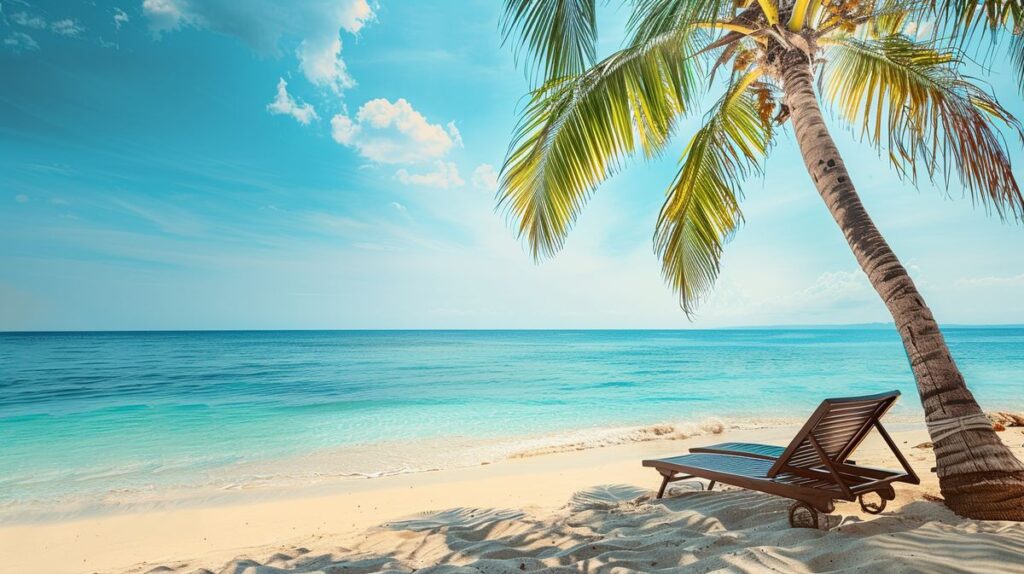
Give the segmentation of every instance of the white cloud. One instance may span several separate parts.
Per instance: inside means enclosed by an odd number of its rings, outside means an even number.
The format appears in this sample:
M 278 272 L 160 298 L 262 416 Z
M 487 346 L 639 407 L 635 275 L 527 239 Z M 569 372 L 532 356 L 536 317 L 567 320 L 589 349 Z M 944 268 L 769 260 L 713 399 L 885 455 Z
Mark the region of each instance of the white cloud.
M 295 0 L 285 3 L 274 0 L 249 0 L 245 2 L 230 0 L 143 0 L 143 10 L 157 34 L 186 26 L 208 29 L 238 38 L 258 51 L 275 55 L 280 53 L 282 38 L 294 38 L 298 42 L 295 52 L 299 62 L 299 68 L 311 83 L 338 93 L 356 83 L 348 74 L 342 55 L 341 33 L 357 34 L 375 16 L 367 0 Z
M 74 19 L 66 18 L 48 23 L 46 19 L 23 11 L 14 14 L 10 17 L 10 21 L 19 26 L 36 30 L 42 30 L 48 28 L 55 34 L 72 37 L 77 36 L 83 32 L 84 28 Z M 24 49 L 29 50 L 38 48 L 38 44 L 27 35 L 21 32 L 14 32 L 4 43 L 17 49 Z
M 275 100 L 267 105 L 267 110 L 273 114 L 289 115 L 296 119 L 301 125 L 307 125 L 312 121 L 318 119 L 317 115 L 314 108 L 311 104 L 298 102 L 287 92 L 287 82 L 281 77 L 277 86 L 277 94 Z
M 415 163 L 443 158 L 456 143 L 450 132 L 440 125 L 431 123 L 404 99 L 399 99 L 393 103 L 385 99 L 376 99 L 368 102 L 359 109 L 354 120 L 344 115 L 337 115 L 332 120 L 332 135 L 339 143 L 356 148 L 363 157 L 379 163 Z
M 51 24 L 51 30 L 55 33 L 60 35 L 72 37 L 77 36 L 85 29 L 73 19 L 62 19 Z
M 336 37 L 320 37 L 304 40 L 297 50 L 296 55 L 300 62 L 300 68 L 309 81 L 316 85 L 330 87 L 336 92 L 353 87 L 355 82 L 348 73 L 344 61 L 340 56 L 342 46 L 340 38 Z
M 114 8 L 115 12 L 113 18 L 114 25 L 117 30 L 120 30 L 122 26 L 130 21 L 128 14 L 123 10 L 119 8 Z
M 15 31 L 11 35 L 4 39 L 3 44 L 15 52 L 39 50 L 39 44 L 30 36 L 22 32 Z
M 322 14 L 315 31 L 307 36 L 301 43 L 296 53 L 299 60 L 301 69 L 309 81 L 319 86 L 328 87 L 337 92 L 354 86 L 355 82 L 348 73 L 346 65 L 341 56 L 342 44 L 340 37 L 340 29 L 352 34 L 358 33 L 366 23 L 373 19 L 373 12 L 366 0 L 350 0 L 338 2 L 328 2 L 329 8 Z
M 402 183 L 408 185 L 414 185 L 447 189 L 464 185 L 464 181 L 460 176 L 456 164 L 452 162 L 436 161 L 434 170 L 426 173 L 410 173 L 405 169 L 399 169 L 394 176 Z
M 155 31 L 159 32 L 176 29 L 183 24 L 189 24 L 191 19 L 186 13 L 187 8 L 182 0 L 143 0 L 143 11 L 149 19 Z
M 23 204 L 28 202 L 30 198 L 25 194 L 19 194 L 14 197 L 15 201 L 19 203 L 23 203 Z
M 471 179 L 474 188 L 480 191 L 491 193 L 497 192 L 498 186 L 498 174 L 494 167 L 490 164 L 485 163 L 477 166 L 474 170 Z
M 352 145 L 360 131 L 360 126 L 356 124 L 347 116 L 339 114 L 333 117 L 331 121 L 333 139 L 337 142 L 344 145 Z
M 407 212 L 407 208 L 405 206 L 400 203 L 392 201 L 390 204 L 393 208 L 402 213 L 406 213 Z
M 359 32 L 366 23 L 373 20 L 374 16 L 372 9 L 366 0 L 356 0 L 342 4 L 341 19 L 342 28 L 349 32 L 354 34 Z
M 21 12 L 11 15 L 11 21 L 20 26 L 35 29 L 41 29 L 46 28 L 47 24 L 44 19 L 36 15 L 30 15 L 25 12 Z

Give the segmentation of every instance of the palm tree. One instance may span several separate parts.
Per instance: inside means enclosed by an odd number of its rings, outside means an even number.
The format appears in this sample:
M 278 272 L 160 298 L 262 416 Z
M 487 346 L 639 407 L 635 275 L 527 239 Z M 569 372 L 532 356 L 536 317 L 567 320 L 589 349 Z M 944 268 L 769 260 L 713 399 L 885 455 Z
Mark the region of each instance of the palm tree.
M 836 116 L 883 153 L 900 176 L 916 183 L 920 176 L 947 186 L 956 183 L 1001 218 L 1020 219 L 1024 213 L 1024 199 L 1012 172 L 1000 129 L 1022 134 L 1021 125 L 988 91 L 963 74 L 962 44 L 916 39 L 902 33 L 909 22 L 926 14 L 943 19 L 944 8 L 928 0 L 636 0 L 626 47 L 597 62 L 596 53 L 596 13 L 594 0 L 507 0 L 502 32 L 525 61 L 536 86 L 523 110 L 502 172 L 498 198 L 536 259 L 556 254 L 590 194 L 637 150 L 650 157 L 661 153 L 670 141 L 677 119 L 691 111 L 705 90 L 722 86 L 722 94 L 686 147 L 655 227 L 654 244 L 666 282 L 676 291 L 688 316 L 717 279 L 723 246 L 743 220 L 740 205 L 742 180 L 759 172 L 778 131 L 790 124 L 812 182 L 844 235 L 859 264 L 892 315 L 909 357 L 933 440 L 941 491 L 949 508 L 973 518 L 1024 520 L 1024 467 L 1001 442 L 968 389 L 933 316 L 910 276 L 865 210 L 823 116 L 821 101 L 835 109 Z M 975 0 L 947 0 L 953 8 Z

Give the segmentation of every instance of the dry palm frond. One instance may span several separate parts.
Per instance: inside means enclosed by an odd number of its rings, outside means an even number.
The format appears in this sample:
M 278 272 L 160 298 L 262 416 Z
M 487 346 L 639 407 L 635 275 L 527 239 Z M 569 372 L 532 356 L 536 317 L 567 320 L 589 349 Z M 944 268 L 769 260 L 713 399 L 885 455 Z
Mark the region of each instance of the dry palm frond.
M 887 151 L 894 166 L 913 182 L 921 166 L 931 178 L 941 178 L 948 184 L 954 169 L 965 188 L 984 204 L 992 207 L 1002 216 L 1020 216 L 1024 210 L 1024 199 L 1012 172 L 1005 146 L 996 122 L 1021 134 L 1021 125 L 993 96 L 960 73 L 958 55 L 927 42 L 915 42 L 904 36 L 896 35 L 878 39 L 841 38 L 829 46 L 829 59 L 824 78 L 824 96 L 834 104 L 843 116 L 874 144 Z

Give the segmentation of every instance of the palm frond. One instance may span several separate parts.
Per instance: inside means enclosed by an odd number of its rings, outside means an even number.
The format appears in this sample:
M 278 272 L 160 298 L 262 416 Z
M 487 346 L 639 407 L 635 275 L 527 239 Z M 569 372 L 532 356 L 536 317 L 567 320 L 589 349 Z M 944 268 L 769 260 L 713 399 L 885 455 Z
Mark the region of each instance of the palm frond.
M 980 53 L 983 62 L 987 62 L 1007 47 L 1010 51 L 1017 75 L 1020 93 L 1024 93 L 1024 66 L 1019 64 L 1024 57 L 1024 4 L 1020 0 L 933 0 L 926 13 L 931 17 L 937 18 L 938 24 L 935 29 L 945 35 L 948 42 L 959 47 Z M 990 42 L 981 42 L 987 38 Z
M 994 31 L 1015 22 L 1019 22 L 1022 14 L 1022 6 L 1019 0 L 936 0 L 933 5 L 935 14 L 945 19 L 943 23 L 953 34 L 968 34 L 979 28 Z
M 901 34 L 909 22 L 915 22 L 915 27 L 926 18 L 927 10 L 931 4 L 931 0 L 877 0 L 868 12 L 869 17 L 864 27 L 872 38 L 881 38 Z
M 787 26 L 790 31 L 797 32 L 803 29 L 810 17 L 812 17 L 821 4 L 820 0 L 794 0 L 790 17 Z
M 961 74 L 959 54 L 927 42 L 919 43 L 899 34 L 879 39 L 838 38 L 830 43 L 824 75 L 824 95 L 855 128 L 881 150 L 886 150 L 893 164 L 904 177 L 916 183 L 919 166 L 934 180 L 941 179 L 949 186 L 955 169 L 965 190 L 987 207 L 993 207 L 1002 218 L 1011 215 L 1018 217 L 1024 212 L 1024 199 L 1013 174 L 1003 138 L 996 123 L 1021 134 L 1021 124 L 992 95 Z
M 668 140 L 677 117 L 686 110 L 698 87 L 692 61 L 684 55 L 692 51 L 689 32 L 672 32 L 640 46 L 619 51 L 579 76 L 554 80 L 535 91 L 521 118 L 504 165 L 498 195 L 499 203 L 517 223 L 519 235 L 525 237 L 534 258 L 552 255 L 562 247 L 565 237 L 590 193 L 619 166 L 620 160 L 640 147 L 649 155 L 655 155 Z
M 668 33 L 683 30 L 692 26 L 731 20 L 740 25 L 749 25 L 760 19 L 764 19 L 760 6 L 755 2 L 748 8 L 737 14 L 737 3 L 733 0 L 633 0 L 634 9 L 628 24 L 628 30 L 632 33 L 634 45 L 641 44 Z
M 524 53 L 530 64 L 544 81 L 581 73 L 593 64 L 596 58 L 597 24 L 594 0 L 506 0 L 502 26 L 503 35 L 506 42 L 513 41 L 518 55 Z
M 678 293 L 683 310 L 690 316 L 703 295 L 711 289 L 719 272 L 719 264 L 724 244 L 743 219 L 739 205 L 740 183 L 751 171 L 760 169 L 760 162 L 767 152 L 771 138 L 771 129 L 762 119 L 757 95 L 749 86 L 758 73 L 754 71 L 736 82 L 710 112 L 707 121 L 693 137 L 682 156 L 682 165 L 670 188 L 658 219 L 654 239 L 655 250 L 662 262 L 662 273 L 665 280 Z
M 1014 67 L 1019 80 L 1021 93 L 1024 93 L 1024 33 L 1017 33 L 1011 38 L 1010 45 L 1010 55 L 1011 61 Z

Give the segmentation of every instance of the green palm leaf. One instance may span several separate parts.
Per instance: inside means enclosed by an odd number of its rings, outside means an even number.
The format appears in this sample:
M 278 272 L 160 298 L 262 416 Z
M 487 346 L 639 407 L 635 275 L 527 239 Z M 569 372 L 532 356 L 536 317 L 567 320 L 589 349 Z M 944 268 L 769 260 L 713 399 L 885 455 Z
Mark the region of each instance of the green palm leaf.
M 754 75 L 749 75 L 732 86 L 711 111 L 707 121 L 691 140 L 682 157 L 682 166 L 667 193 L 668 197 L 659 216 L 654 237 L 655 250 L 661 259 L 663 277 L 679 295 L 681 304 L 687 315 L 691 315 L 701 297 L 711 289 L 719 272 L 719 264 L 724 244 L 742 220 L 738 200 L 741 194 L 740 183 L 753 170 L 758 170 L 770 144 L 771 131 L 760 116 L 758 99 L 748 87 Z
M 634 10 L 628 25 L 634 37 L 634 43 L 642 43 L 659 36 L 675 31 L 686 29 L 700 22 L 717 22 L 731 19 L 737 12 L 737 3 L 732 0 L 634 0 Z M 756 10 L 757 16 L 763 18 L 760 10 Z
M 824 77 L 824 96 L 836 106 L 843 117 L 880 149 L 886 149 L 893 164 L 904 177 L 916 182 L 918 169 L 922 167 L 932 179 L 941 178 L 948 185 L 954 168 L 965 189 L 985 205 L 993 207 L 1002 217 L 1010 214 L 1019 217 L 1024 209 L 1024 199 L 1013 174 L 1003 138 L 998 130 L 997 123 L 1021 133 L 1021 125 L 993 96 L 959 72 L 960 62 L 956 52 L 939 49 L 929 43 L 917 43 L 904 36 L 896 35 L 877 39 L 841 38 L 830 43 Z
M 876 0 L 868 12 L 871 16 L 863 27 L 870 37 L 875 38 L 886 37 L 899 34 L 905 29 L 907 23 L 911 21 L 919 21 L 925 19 L 931 4 L 931 0 Z
M 596 61 L 596 48 L 597 30 L 595 4 L 594 0 L 506 0 L 505 12 L 502 24 L 503 35 L 506 41 L 513 39 L 518 52 L 527 52 L 532 58 L 532 65 L 545 81 L 581 73 Z
M 534 92 L 517 128 L 502 174 L 498 203 L 518 222 L 519 235 L 526 238 L 534 258 L 555 253 L 562 247 L 566 235 L 590 193 L 619 166 L 620 160 L 640 147 L 649 155 L 656 154 L 669 139 L 676 117 L 685 110 L 695 90 L 695 77 L 691 60 L 681 56 L 690 51 L 688 33 L 676 32 L 616 53 L 579 76 L 553 80 Z

